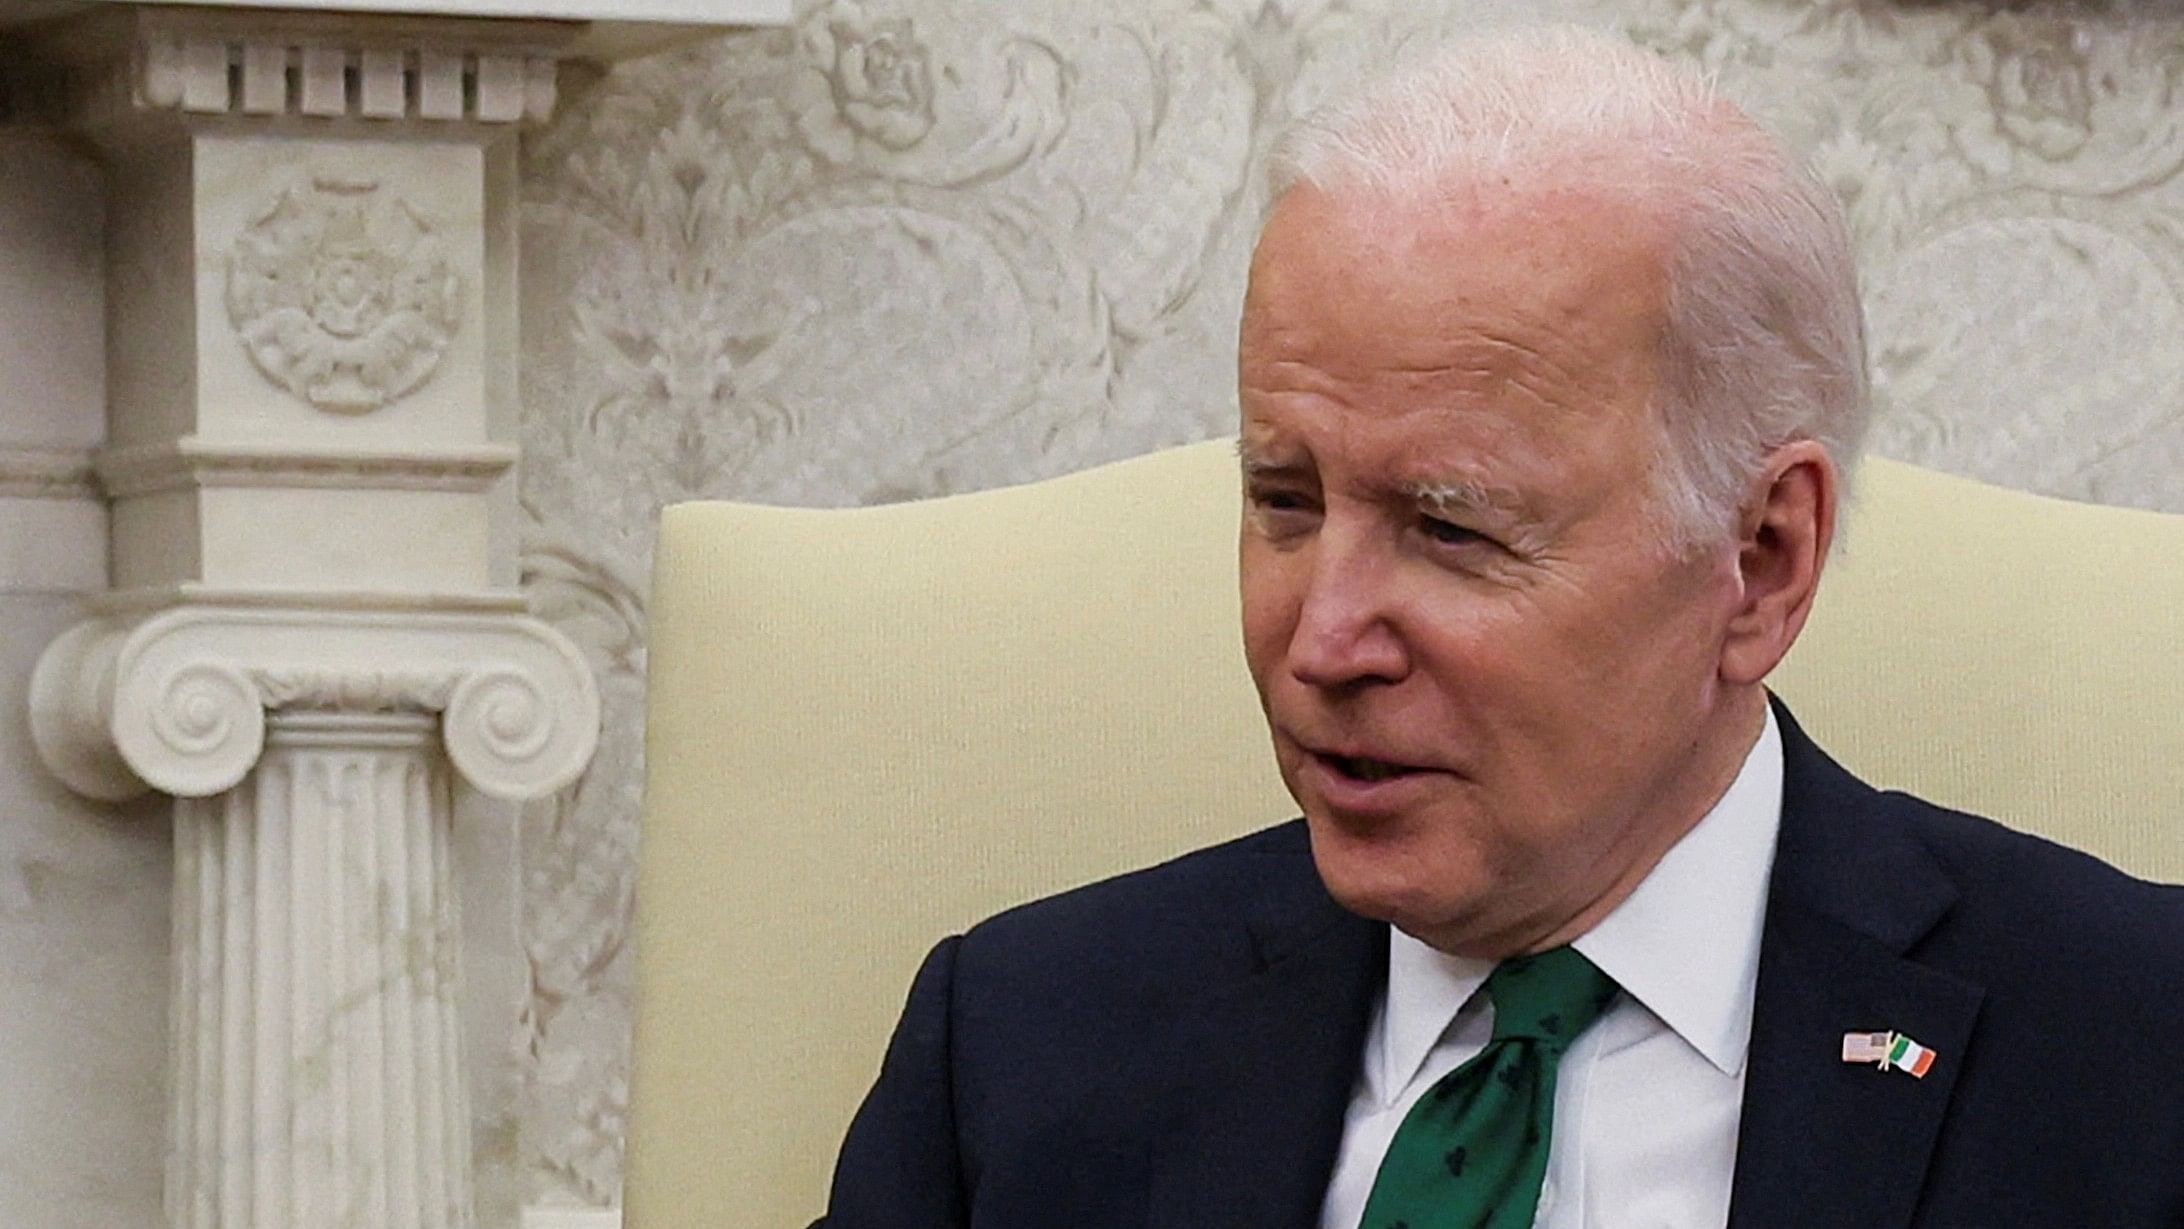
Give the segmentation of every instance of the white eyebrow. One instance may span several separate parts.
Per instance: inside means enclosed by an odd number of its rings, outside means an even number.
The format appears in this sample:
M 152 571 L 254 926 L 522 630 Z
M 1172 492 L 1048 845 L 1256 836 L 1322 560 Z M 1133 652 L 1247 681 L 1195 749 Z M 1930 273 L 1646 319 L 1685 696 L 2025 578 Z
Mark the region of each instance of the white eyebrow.
M 1236 446 L 1236 450 L 1243 473 L 1247 477 L 1272 472 L 1298 469 L 1296 464 L 1273 461 L 1253 451 L 1248 444 L 1239 439 Z
M 1520 510 L 1524 500 L 1512 489 L 1464 479 L 1446 479 L 1437 481 L 1407 485 L 1403 490 L 1407 497 L 1437 512 L 1468 510 L 1514 512 Z
M 1454 519 L 1465 513 L 1493 513 L 1505 546 L 1521 555 L 1532 556 L 1541 552 L 1547 539 L 1544 529 L 1527 514 L 1525 501 L 1514 489 L 1466 479 L 1447 479 L 1405 486 L 1404 493 L 1434 516 Z

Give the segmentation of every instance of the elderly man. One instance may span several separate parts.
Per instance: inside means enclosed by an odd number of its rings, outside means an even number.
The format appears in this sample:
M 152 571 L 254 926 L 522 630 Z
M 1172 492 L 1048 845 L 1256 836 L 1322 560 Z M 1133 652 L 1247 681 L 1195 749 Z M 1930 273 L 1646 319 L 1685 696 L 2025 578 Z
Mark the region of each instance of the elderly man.
M 940 946 L 920 973 L 882 1073 L 843 1146 L 829 1229 L 1307 1229 L 1520 1229 L 1524 1226 L 1973 1227 L 2184 1226 L 2184 896 L 1993 824 L 1869 788 L 1826 759 L 1762 687 L 1806 621 L 1866 419 L 1863 345 L 1848 244 L 1836 205 L 1755 124 L 1689 76 L 1620 44 L 1564 31 L 1473 45 L 1413 69 L 1302 125 L 1277 156 L 1277 198 L 1256 252 L 1240 337 L 1243 636 L 1282 772 L 1304 820 L 1004 915 Z

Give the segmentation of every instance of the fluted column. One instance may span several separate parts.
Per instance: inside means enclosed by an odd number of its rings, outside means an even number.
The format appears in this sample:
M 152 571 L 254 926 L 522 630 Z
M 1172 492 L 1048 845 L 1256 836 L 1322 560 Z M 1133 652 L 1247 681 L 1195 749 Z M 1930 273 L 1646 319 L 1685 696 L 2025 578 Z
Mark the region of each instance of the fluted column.
M 190 1229 L 350 1225 L 437 1229 L 470 1224 L 469 1121 L 458 1043 L 455 894 L 450 865 L 451 778 L 431 713 L 291 710 L 272 715 L 260 764 L 242 784 L 217 796 L 177 801 L 173 1019 L 176 1067 L 170 1204 Z
M 456 612 L 265 609 L 236 606 L 87 621 L 62 636 L 43 656 L 32 682 L 33 733 L 45 762 L 79 793 L 115 799 L 154 788 L 176 796 L 168 1211 L 171 1229 L 460 1229 L 474 1224 L 467 1098 L 457 1004 L 458 902 L 449 849 L 454 790 L 464 787 L 509 800 L 542 796 L 570 784 L 588 762 L 598 737 L 598 696 L 582 657 L 561 635 L 515 610 Z

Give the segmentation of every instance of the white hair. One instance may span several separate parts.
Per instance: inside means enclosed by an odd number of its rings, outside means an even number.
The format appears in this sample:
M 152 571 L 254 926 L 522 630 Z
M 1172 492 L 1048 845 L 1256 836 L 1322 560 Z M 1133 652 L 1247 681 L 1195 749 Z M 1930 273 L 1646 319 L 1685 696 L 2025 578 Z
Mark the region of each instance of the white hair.
M 1275 196 L 1302 182 L 1333 196 L 1356 191 L 1429 204 L 1454 186 L 1491 182 L 1595 186 L 1658 212 L 1674 226 L 1655 411 L 1661 427 L 1659 456 L 1649 459 L 1670 544 L 1688 550 L 1727 537 L 1771 449 L 1803 437 L 1823 444 L 1848 482 L 1870 418 L 1864 331 L 1847 228 L 1835 197 L 1757 123 L 1717 95 L 1709 80 L 1635 47 L 1576 27 L 1549 27 L 1458 44 L 1305 118 L 1276 147 L 1270 169 Z

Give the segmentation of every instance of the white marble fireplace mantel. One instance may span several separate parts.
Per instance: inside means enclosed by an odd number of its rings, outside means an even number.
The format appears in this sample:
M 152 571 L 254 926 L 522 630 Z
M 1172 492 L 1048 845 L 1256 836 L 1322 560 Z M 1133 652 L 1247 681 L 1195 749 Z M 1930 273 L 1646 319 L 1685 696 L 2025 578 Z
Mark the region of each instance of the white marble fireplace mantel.
M 584 771 L 598 738 L 599 695 L 582 654 L 528 611 L 516 583 L 516 133 L 549 120 L 570 75 L 731 26 L 785 23 L 791 0 L 384 0 L 268 5 L 226 0 L 0 0 L 0 624 L 10 629 L 0 652 L 0 789 L 0 961 L 41 960 L 32 980 L 55 1004 L 27 1026 L 0 1012 L 0 1081 L 24 1090 L 16 1116 L 0 1109 L 0 1222 L 17 1229 L 166 1223 L 171 1229 L 512 1228 L 514 1199 L 481 1179 L 473 1137 L 478 1087 L 467 1053 L 496 1040 L 466 1018 L 462 955 L 494 927 L 463 916 L 458 898 L 506 903 L 513 804 L 565 788 Z M 46 862 L 96 888 L 47 903 Z
M 265 12 L 330 14 L 364 23 L 347 27 L 358 34 L 403 17 L 489 19 L 493 20 L 566 23 L 573 28 L 563 50 L 569 56 L 605 62 L 626 58 L 732 28 L 785 24 L 791 17 L 792 0 L 624 0 L 620 4 L 593 0 L 295 0 L 286 4 L 264 0 L 0 0 L 0 28 L 114 8 L 244 10 Z

